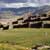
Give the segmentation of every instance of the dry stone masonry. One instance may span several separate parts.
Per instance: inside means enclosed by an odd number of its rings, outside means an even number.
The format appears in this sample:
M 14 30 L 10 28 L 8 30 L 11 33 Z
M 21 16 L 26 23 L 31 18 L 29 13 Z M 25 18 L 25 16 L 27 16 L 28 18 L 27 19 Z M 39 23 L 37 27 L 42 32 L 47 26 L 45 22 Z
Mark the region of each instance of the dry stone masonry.
M 0 28 L 3 28 L 3 31 L 5 29 L 7 30 L 7 29 L 13 29 L 13 28 L 50 28 L 50 15 L 47 15 L 47 14 L 41 14 L 41 15 L 28 15 L 28 16 L 27 15 L 26 16 L 24 15 L 24 17 L 20 17 L 18 19 L 12 19 L 10 20 L 10 19 L 9 20 L 7 18 L 4 24 L 4 22 L 0 22 Z M 4 20 L 4 19 L 3 19 Z M 7 20 L 8 20 L 8 21 Z M 5 24 L 6 23 L 6 24 Z

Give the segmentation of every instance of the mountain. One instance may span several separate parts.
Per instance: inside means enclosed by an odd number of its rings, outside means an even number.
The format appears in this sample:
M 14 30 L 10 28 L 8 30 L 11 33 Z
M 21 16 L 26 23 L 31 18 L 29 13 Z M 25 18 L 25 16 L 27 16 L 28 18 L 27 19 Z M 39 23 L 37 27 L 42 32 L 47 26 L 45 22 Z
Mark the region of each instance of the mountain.
M 38 8 L 39 7 L 24 7 L 20 8 L 0 8 L 0 13 L 2 13 L 6 11 L 10 11 L 15 13 L 17 15 L 21 15 L 25 13 L 31 12 L 35 12 Z
M 50 11 L 50 5 L 45 5 L 40 7 L 33 13 L 38 14 L 36 13 L 40 14 L 45 13 L 49 11 Z
M 2 14 L 2 16 L 0 16 L 2 18 L 5 17 L 3 18 L 8 17 L 6 16 L 4 17 L 3 13 L 4 14 L 10 14 L 11 18 L 12 17 L 14 17 L 14 15 L 19 16 L 20 15 L 24 15 L 24 13 L 32 12 L 34 16 L 35 13 L 36 14 L 40 14 L 45 13 L 49 11 L 50 11 L 50 5 L 43 5 L 45 6 L 35 7 L 27 7 L 15 8 L 0 8 L 0 15 Z M 12 15 L 13 15 L 13 16 L 12 16 Z
M 35 7 L 27 7 L 15 8 L 0 8 L 0 13 L 5 11 L 9 11 L 13 12 L 17 15 L 21 15 L 25 13 L 32 12 L 34 14 L 40 13 L 44 13 L 48 11 L 50 11 L 50 5 L 43 5 L 45 6 Z

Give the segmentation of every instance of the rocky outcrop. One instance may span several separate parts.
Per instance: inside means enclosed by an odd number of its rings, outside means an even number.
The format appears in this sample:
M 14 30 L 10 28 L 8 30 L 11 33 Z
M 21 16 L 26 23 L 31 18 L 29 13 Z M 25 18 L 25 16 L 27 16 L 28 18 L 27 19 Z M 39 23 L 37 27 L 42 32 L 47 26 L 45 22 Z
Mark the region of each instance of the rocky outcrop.
M 33 47 L 32 46 L 32 50 L 41 50 L 45 49 L 50 50 L 50 46 L 46 45 L 37 45 Z

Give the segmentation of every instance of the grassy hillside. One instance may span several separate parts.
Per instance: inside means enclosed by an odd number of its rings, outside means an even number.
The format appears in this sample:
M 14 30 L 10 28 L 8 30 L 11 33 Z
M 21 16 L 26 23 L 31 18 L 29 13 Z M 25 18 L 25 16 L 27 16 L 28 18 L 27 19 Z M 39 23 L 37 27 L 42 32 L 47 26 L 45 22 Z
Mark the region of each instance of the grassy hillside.
M 20 28 L 18 29 L 7 30 L 3 31 L 5 30 L 0 30 L 0 42 L 6 42 L 7 41 L 11 43 L 16 43 L 14 44 L 26 47 L 31 47 L 36 44 L 41 44 L 41 43 L 45 44 L 45 43 L 50 45 L 50 29 L 39 29 L 27 28 L 21 28 L 23 29 Z M 48 33 L 45 33 L 46 32 Z

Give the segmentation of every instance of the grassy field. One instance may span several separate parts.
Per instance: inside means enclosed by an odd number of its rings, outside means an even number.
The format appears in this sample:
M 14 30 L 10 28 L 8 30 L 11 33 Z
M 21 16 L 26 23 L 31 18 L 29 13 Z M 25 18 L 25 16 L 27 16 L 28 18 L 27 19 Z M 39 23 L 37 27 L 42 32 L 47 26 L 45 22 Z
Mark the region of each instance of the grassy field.
M 7 42 L 15 43 L 17 45 L 30 48 L 34 45 L 39 44 L 46 44 L 50 45 L 50 29 L 45 29 L 41 28 L 39 29 L 27 28 L 17 28 L 19 29 L 6 30 L 0 30 L 0 42 L 4 42 L 9 41 Z

